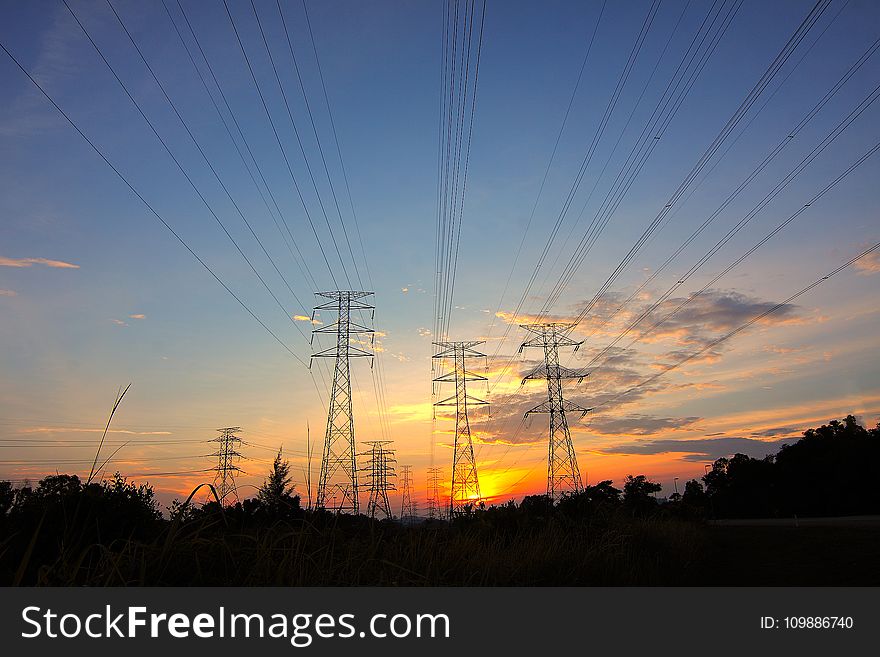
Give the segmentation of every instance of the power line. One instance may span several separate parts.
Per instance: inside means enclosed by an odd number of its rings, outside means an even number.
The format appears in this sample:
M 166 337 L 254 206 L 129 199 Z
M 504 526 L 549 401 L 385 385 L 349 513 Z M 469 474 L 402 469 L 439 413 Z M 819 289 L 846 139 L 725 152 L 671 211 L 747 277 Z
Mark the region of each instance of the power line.
M 778 303 L 744 323 L 682 359 L 665 367 L 659 372 L 596 406 L 596 408 L 608 405 L 644 386 L 649 384 L 673 370 L 689 362 L 740 333 L 766 317 L 785 307 L 790 303 L 870 254 L 880 249 L 880 241 L 861 253 L 811 283 L 783 301 Z
M 556 283 L 551 290 L 537 317 L 538 322 L 545 318 L 576 270 L 581 264 L 613 217 L 615 211 L 649 159 L 664 133 L 693 87 L 730 25 L 742 4 L 740 0 L 730 6 L 725 14 L 723 2 L 716 13 L 713 5 L 700 26 L 636 141 L 594 216 L 574 250 Z M 570 238 L 579 222 L 629 123 L 630 118 L 620 135 L 569 233 Z M 558 254 L 552 266 L 548 271 L 544 283 L 559 259 Z
M 782 222 L 706 284 L 698 291 L 690 295 L 671 311 L 656 322 L 631 342 L 630 346 L 650 333 L 669 320 L 684 307 L 703 294 L 725 275 L 742 262 L 803 213 L 849 175 L 866 160 L 880 149 L 880 142 L 878 142 L 845 170 L 825 186 L 806 203 L 801 206 L 795 213 Z
M 106 0 L 108 5 L 128 38 L 159 88 L 168 103 L 220 186 L 257 243 L 301 309 L 306 308 L 286 279 L 256 233 L 208 157 L 204 150 L 156 74 L 110 0 Z M 305 340 L 305 335 L 302 330 L 273 293 L 269 290 L 288 318 Z
M 226 0 L 223 0 L 226 13 L 256 90 L 278 146 L 280 150 L 288 172 L 298 197 L 302 205 L 307 220 L 312 230 L 334 286 L 337 286 L 333 270 L 310 214 L 309 210 L 295 176 L 290 162 L 260 86 L 246 50 L 231 13 Z
M 360 287 L 364 287 L 348 235 L 342 213 L 321 143 L 317 128 L 302 78 L 285 17 L 280 0 L 276 0 L 276 4 L 280 17 L 291 57 L 313 131 L 318 149 L 343 232 L 344 238 L 355 270 L 355 274 Z M 252 5 L 256 14 L 256 8 L 252 1 Z M 314 39 L 312 34 L 313 47 Z
M 241 150 L 224 115 L 214 97 L 193 55 L 169 9 L 166 0 L 161 0 L 167 15 L 201 83 L 225 129 L 250 178 L 258 192 L 293 260 L 303 277 L 309 279 L 313 290 L 318 287 L 306 265 L 301 252 L 287 222 L 250 146 L 202 47 L 178 0 L 176 0 L 180 11 L 225 106 L 253 164 L 274 206 L 277 216 L 270 206 L 262 187 L 258 184 L 250 165 Z M 282 230 L 279 218 L 287 230 L 287 234 Z
M 457 263 L 476 104 L 476 96 L 483 41 L 486 6 L 485 0 L 482 6 L 475 58 L 473 84 L 470 80 L 471 54 L 475 17 L 475 1 L 465 2 L 459 44 L 459 1 L 455 0 L 453 13 L 447 4 L 444 9 L 444 41 L 441 89 L 445 89 L 448 78 L 449 101 L 441 90 L 441 111 L 439 145 L 442 154 L 438 159 L 438 164 L 442 163 L 438 176 L 438 217 L 433 334 L 440 340 L 446 339 L 453 302 L 455 272 Z M 465 116 L 469 116 L 468 127 L 465 132 Z M 451 52 L 449 47 L 451 35 Z
M 336 239 L 320 192 L 303 145 L 292 111 L 273 56 L 254 2 L 251 0 L 251 5 L 261 38 L 266 51 L 277 83 L 298 145 L 323 216 L 326 224 L 344 275 L 350 287 L 352 286 L 343 258 Z M 232 18 L 231 13 L 229 13 L 230 21 Z
M 632 181 L 655 147 L 659 139 L 655 133 L 661 122 L 668 123 L 675 114 L 728 28 L 743 0 L 735 2 L 721 19 L 724 3 L 715 11 L 718 4 L 716 0 L 700 24 L 656 104 L 652 113 L 607 195 L 603 206 L 616 190 L 625 172 Z M 514 312 L 514 320 L 518 317 L 541 267 L 551 247 L 561 221 L 567 211 L 564 207 L 531 274 Z M 638 37 L 631 50 L 628 62 L 633 61 L 640 51 L 639 47 L 646 29 L 650 24 L 651 11 L 648 12 Z M 493 359 L 497 356 L 513 325 L 513 321 L 507 325 L 504 336 L 493 354 Z M 621 72 L 616 88 L 621 88 L 631 67 L 627 65 Z M 497 380 L 496 385 L 514 362 L 515 357 L 510 357 Z M 575 177 L 567 198 L 571 198 L 583 175 Z M 598 214 L 585 234 L 585 238 L 598 226 Z M 542 310 L 534 320 L 540 322 L 547 316 Z M 608 105 L 612 110 L 615 103 L 613 96 Z M 629 186 L 617 195 L 620 200 Z M 584 163 L 589 156 L 589 152 L 584 159 Z M 634 168 L 637 161 L 639 168 Z
M 779 53 L 709 146 L 704 152 L 662 208 L 602 285 L 593 298 L 578 315 L 573 323 L 573 327 L 580 323 L 592 309 L 594 305 L 641 249 L 669 211 L 706 166 L 716 152 L 778 73 L 809 31 L 816 23 L 827 8 L 831 0 L 818 0 Z M 579 265 L 572 259 L 566 273 L 560 280 L 551 296 L 558 296 Z
M 283 305 L 247 256 L 229 232 L 227 228 L 172 151 L 165 140 L 145 113 L 128 88 L 80 20 L 70 7 L 66 0 L 61 0 L 101 59 L 108 68 L 127 96 L 182 174 L 218 224 L 267 291 L 282 311 L 286 318 L 293 321 Z
M 588 40 L 586 50 L 571 94 L 552 148 L 550 156 L 539 186 L 537 194 L 524 229 L 521 240 L 515 253 L 511 267 L 507 277 L 495 312 L 490 320 L 490 324 L 487 335 L 487 339 L 491 336 L 491 332 L 495 325 L 495 320 L 501 308 L 515 270 L 542 195 L 565 128 L 587 64 L 598 29 L 607 4 L 607 0 L 603 0 L 602 6 L 598 14 L 595 24 Z
M 359 222 L 355 208 L 337 131 L 325 82 L 319 56 L 306 2 L 302 0 L 302 5 L 315 59 L 316 66 L 321 86 L 336 149 L 339 160 L 348 199 L 361 250 L 368 285 L 373 288 L 367 256 L 359 226 Z
M 444 337 L 448 336 L 448 328 L 453 307 L 453 301 L 460 242 L 468 175 L 476 102 L 476 98 L 482 49 L 486 6 L 486 0 L 484 0 L 482 8 L 474 75 L 473 89 L 464 160 L 464 169 L 461 181 L 461 192 L 458 211 L 458 221 L 456 231 L 454 254 L 451 270 L 448 274 L 450 278 L 447 304 L 448 308 L 445 328 L 441 331 Z M 473 27 L 473 5 L 472 7 L 471 30 Z M 455 205 L 453 200 L 453 224 L 454 222 Z M 467 77 L 467 68 L 464 73 Z M 470 49 L 470 36 L 468 46 Z
M 686 248 L 701 234 L 776 157 L 780 154 L 827 103 L 880 46 L 879 38 L 848 70 L 814 107 L 807 113 L 801 121 L 790 130 L 786 131 L 785 136 L 705 220 L 660 266 L 654 269 L 649 277 L 639 285 L 629 297 L 588 334 L 588 339 L 607 324 L 612 316 L 617 314 L 632 301 Z M 710 170 L 714 170 L 721 160 L 719 158 Z M 621 336 L 619 336 L 606 350 L 614 346 Z M 696 190 L 694 186 L 688 197 Z M 749 121 L 750 125 L 757 114 Z M 680 204 L 675 213 L 682 208 Z M 778 92 L 780 85 L 774 93 Z
M 117 176 L 177 240 L 239 304 L 242 308 L 270 334 L 292 357 L 305 366 L 305 362 L 265 324 L 213 270 L 187 243 L 153 207 L 91 140 L 33 77 L 29 72 L 7 48 L 4 44 L 0 43 L 0 47 L 5 53 L 28 78 L 34 85 Z
M 880 84 L 857 106 L 755 206 L 685 272 L 656 300 L 632 322 L 610 343 L 589 362 L 587 367 L 592 366 L 654 311 L 670 298 L 675 291 L 688 280 L 714 256 L 810 164 L 857 118 L 880 97 Z M 826 193 L 873 153 L 876 147 L 865 154 L 855 163 L 760 242 L 713 279 L 698 292 L 687 299 L 670 313 L 643 332 L 627 346 L 627 348 L 664 323 L 684 306 L 717 282 L 723 276 L 803 212 Z M 800 124 L 783 141 L 759 166 L 761 170 L 775 154 L 796 135 L 797 131 L 804 126 Z M 702 231 L 717 214 L 713 213 L 701 227 L 684 243 L 687 244 Z M 734 192 L 737 193 L 752 175 Z M 729 196 L 722 207 L 732 200 Z M 678 249 L 672 258 L 682 250 Z M 875 43 L 880 47 L 880 39 Z M 822 101 L 827 101 L 828 95 Z

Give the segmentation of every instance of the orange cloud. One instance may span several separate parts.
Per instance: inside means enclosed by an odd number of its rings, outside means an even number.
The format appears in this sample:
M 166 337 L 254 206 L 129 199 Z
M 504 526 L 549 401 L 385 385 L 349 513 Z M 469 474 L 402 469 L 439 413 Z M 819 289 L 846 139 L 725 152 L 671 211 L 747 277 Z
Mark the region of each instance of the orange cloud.
M 42 265 L 51 268 L 64 268 L 77 269 L 81 266 L 62 261 L 43 258 L 21 258 L 17 259 L 0 256 L 0 266 L 16 268 L 24 268 L 33 266 L 35 264 Z
M 59 427 L 37 426 L 35 427 L 28 427 L 21 430 L 22 433 L 103 433 L 105 428 L 81 428 Z M 119 434 L 149 436 L 159 436 L 172 435 L 171 431 L 135 431 L 124 429 L 111 429 L 106 430 L 108 434 Z
M 855 262 L 854 265 L 861 275 L 870 275 L 880 272 L 880 252 L 876 251 L 863 257 Z
M 138 314 L 130 314 L 129 317 L 131 319 L 137 319 L 139 320 L 147 318 L 145 314 L 140 313 Z

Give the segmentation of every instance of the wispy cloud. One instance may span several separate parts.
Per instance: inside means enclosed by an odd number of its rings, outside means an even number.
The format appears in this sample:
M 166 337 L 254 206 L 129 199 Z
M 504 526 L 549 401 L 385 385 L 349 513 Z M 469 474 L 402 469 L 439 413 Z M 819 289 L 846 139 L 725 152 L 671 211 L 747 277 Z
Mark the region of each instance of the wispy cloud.
M 79 53 L 83 46 L 82 41 L 74 31 L 71 16 L 62 6 L 54 10 L 54 17 L 50 12 L 46 12 L 44 23 L 47 27 L 38 38 L 39 50 L 31 66 L 32 76 L 44 87 L 56 88 L 74 79 L 82 65 L 82 58 Z M 0 108 L 0 135 L 11 137 L 27 136 L 50 129 L 67 127 L 64 120 L 39 91 L 30 84 L 25 84 L 24 91 Z
M 596 339 L 616 336 L 640 317 L 639 322 L 630 333 L 631 339 L 650 327 L 650 332 L 641 335 L 641 342 L 649 344 L 670 341 L 682 346 L 699 346 L 707 343 L 719 333 L 728 331 L 776 306 L 776 302 L 758 299 L 730 290 L 710 289 L 690 300 L 686 298 L 669 298 L 654 308 L 646 302 L 621 313 L 619 295 L 610 294 L 595 304 L 591 313 L 580 321 L 576 331 Z M 794 304 L 786 304 L 761 320 L 761 326 L 797 323 L 805 321 Z M 526 324 L 539 321 L 538 316 L 500 311 L 495 315 L 507 324 Z M 567 323 L 574 322 L 578 317 L 574 311 L 550 316 L 542 316 L 540 320 Z M 577 311 L 585 302 L 574 306 Z
M 15 291 L 6 289 L 0 289 L 0 297 L 13 297 L 18 295 Z
M 863 275 L 868 275 L 880 273 L 880 252 L 875 251 L 856 261 L 854 264 L 859 273 Z
M 102 433 L 106 430 L 100 427 L 96 428 L 81 428 L 37 426 L 35 427 L 28 427 L 21 430 L 21 433 Z M 136 431 L 125 429 L 111 429 L 106 432 L 110 434 L 139 435 L 142 436 L 161 436 L 172 435 L 171 431 Z
M 118 326 L 125 327 L 129 326 L 128 325 L 125 321 L 119 319 L 113 318 L 112 317 L 109 321 Z
M 649 435 L 671 431 L 692 429 L 694 424 L 698 422 L 703 418 L 693 416 L 677 418 L 669 417 L 659 417 L 641 414 L 634 414 L 627 416 L 619 417 L 613 416 L 597 417 L 590 425 L 590 432 L 608 435 Z
M 739 453 L 758 458 L 777 452 L 783 442 L 793 442 L 793 438 L 771 441 L 737 437 L 722 437 L 716 438 L 677 440 L 667 439 L 633 442 L 607 447 L 597 451 L 604 454 L 649 455 L 678 453 L 684 455 L 682 460 L 700 462 L 709 461 Z
M 146 315 L 141 313 L 137 313 L 139 314 L 130 314 L 129 317 L 131 319 L 141 320 L 146 318 Z
M 73 269 L 79 269 L 79 265 L 63 261 L 43 258 L 36 258 L 32 257 L 24 258 L 12 258 L 0 256 L 0 266 L 4 267 L 19 268 L 26 268 L 35 265 L 42 265 L 50 268 Z

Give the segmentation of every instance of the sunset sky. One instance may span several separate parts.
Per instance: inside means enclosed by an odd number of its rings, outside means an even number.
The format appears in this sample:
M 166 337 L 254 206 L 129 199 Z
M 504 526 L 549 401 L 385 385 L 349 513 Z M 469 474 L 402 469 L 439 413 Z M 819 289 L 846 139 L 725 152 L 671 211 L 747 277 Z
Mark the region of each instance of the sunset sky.
M 616 396 L 765 311 L 880 240 L 880 154 L 872 154 L 770 240 L 642 340 L 638 328 L 593 360 L 794 170 L 790 183 L 638 326 L 645 329 L 707 284 L 880 142 L 880 106 L 871 95 L 880 83 L 880 4 L 866 0 L 833 0 L 664 222 L 573 333 L 586 343 L 575 353 L 563 349 L 563 364 L 597 367 L 582 383 L 567 382 L 567 397 L 597 411 L 571 424 L 580 467 L 589 484 L 642 473 L 663 484 L 663 495 L 704 472 L 704 464 L 739 451 L 760 458 L 812 427 L 852 412 L 871 427 L 880 419 L 880 250 L 745 331 L 623 398 Z M 315 363 L 313 375 L 240 306 L 116 176 L 4 52 L 0 57 L 0 477 L 19 481 L 55 472 L 86 473 L 118 387 L 133 384 L 113 421 L 104 455 L 125 444 L 105 468 L 153 484 L 164 504 L 209 478 L 216 427 L 243 427 L 242 496 L 253 495 L 279 446 L 291 461 L 298 492 L 305 494 L 307 426 L 315 446 L 315 479 L 326 420 L 328 363 Z M 449 338 L 486 340 L 471 368 L 490 379 L 470 391 L 491 403 L 471 416 L 482 492 L 492 502 L 545 490 L 547 416 L 534 416 L 520 427 L 522 414 L 547 396 L 541 382 L 520 383 L 540 355 L 534 349 L 517 356 L 525 322 L 536 316 L 595 216 L 711 6 L 709 2 L 504 2 L 488 0 Z M 228 0 L 232 14 L 331 266 L 344 287 L 343 263 L 359 288 L 339 223 L 342 215 L 364 285 L 375 292 L 378 365 L 353 361 L 357 441 L 393 438 L 399 464 L 412 464 L 419 503 L 431 459 L 450 476 L 452 419 L 432 413 L 431 363 L 437 218 L 438 130 L 443 2 L 308 2 L 309 15 L 357 219 L 355 227 L 305 17 L 300 0 L 281 3 L 309 104 L 306 108 L 275 0 L 255 2 L 317 185 L 315 194 L 249 1 Z M 309 343 L 314 292 L 335 287 L 300 203 L 221 0 L 181 3 L 205 54 L 239 125 L 305 261 L 305 273 L 243 164 L 175 30 L 176 24 L 218 103 L 221 97 L 175 1 L 149 3 L 112 0 L 114 7 L 272 260 L 263 252 L 189 137 L 106 2 L 69 0 L 69 5 L 278 300 L 268 293 L 181 173 L 62 2 L 1 0 L 0 41 L 180 236 L 302 362 L 329 341 Z M 554 322 L 575 319 L 680 185 L 814 6 L 813 1 L 724 1 L 732 21 L 592 248 L 549 310 Z M 520 311 L 515 312 L 647 17 L 654 16 L 565 219 Z M 783 141 L 784 145 L 694 241 L 628 303 L 623 303 Z M 802 170 L 797 167 L 864 100 L 861 113 Z M 542 184 L 593 31 L 596 35 L 543 189 Z M 309 117 L 310 108 L 341 210 L 337 213 Z M 865 53 L 869 55 L 843 85 L 834 86 Z M 337 253 L 318 200 L 320 194 L 339 248 Z M 831 90 L 820 110 L 791 132 Z

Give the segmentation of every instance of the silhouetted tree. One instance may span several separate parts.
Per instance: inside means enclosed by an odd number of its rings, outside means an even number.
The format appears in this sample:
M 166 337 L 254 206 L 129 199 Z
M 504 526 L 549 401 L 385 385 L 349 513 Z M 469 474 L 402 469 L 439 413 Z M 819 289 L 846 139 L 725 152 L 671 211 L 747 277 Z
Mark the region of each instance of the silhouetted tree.
M 532 495 L 525 496 L 520 504 L 520 510 L 525 513 L 530 514 L 536 517 L 548 516 L 552 515 L 554 506 L 553 501 L 548 495 Z
M 619 507 L 621 491 L 613 487 L 611 480 L 606 480 L 592 486 L 586 486 L 579 493 L 563 495 L 557 504 L 558 511 L 571 518 L 593 518 L 607 516 Z
M 704 487 L 699 481 L 694 479 L 686 482 L 682 499 L 683 503 L 693 506 L 704 506 L 706 498 Z
M 718 517 L 816 516 L 879 513 L 880 508 L 880 427 L 868 430 L 859 425 L 855 417 L 849 414 L 843 421 L 834 420 L 818 428 L 805 431 L 801 439 L 790 445 L 783 445 L 776 455 L 757 460 L 742 454 L 716 460 L 712 469 L 703 479 L 707 487 L 706 492 Z
M 12 507 L 15 499 L 15 492 L 10 481 L 0 481 L 0 518 L 6 515 Z
M 258 491 L 257 498 L 261 507 L 270 513 L 275 514 L 284 511 L 299 508 L 299 497 L 293 495 L 294 488 L 291 482 L 290 468 L 289 461 L 282 459 L 282 453 L 280 449 L 274 460 L 272 468 L 268 476 Z
M 715 461 L 712 469 L 703 479 L 706 484 L 706 493 L 711 500 L 715 513 L 720 517 L 762 517 L 774 515 L 773 488 L 773 456 L 768 456 L 763 459 L 755 459 L 742 454 L 736 454 L 730 459 L 723 458 Z
M 635 513 L 645 513 L 656 507 L 657 502 L 653 495 L 661 490 L 661 485 L 651 481 L 644 475 L 636 475 L 638 476 L 627 475 L 624 483 L 623 492 L 623 502 L 627 506 Z
M 834 420 L 818 428 L 805 431 L 802 439 L 791 445 L 783 446 L 775 458 L 776 504 L 780 514 L 787 516 L 858 514 L 879 513 L 880 507 L 880 424 L 876 429 L 867 430 L 859 424 L 854 416 L 848 415 L 842 422 Z

